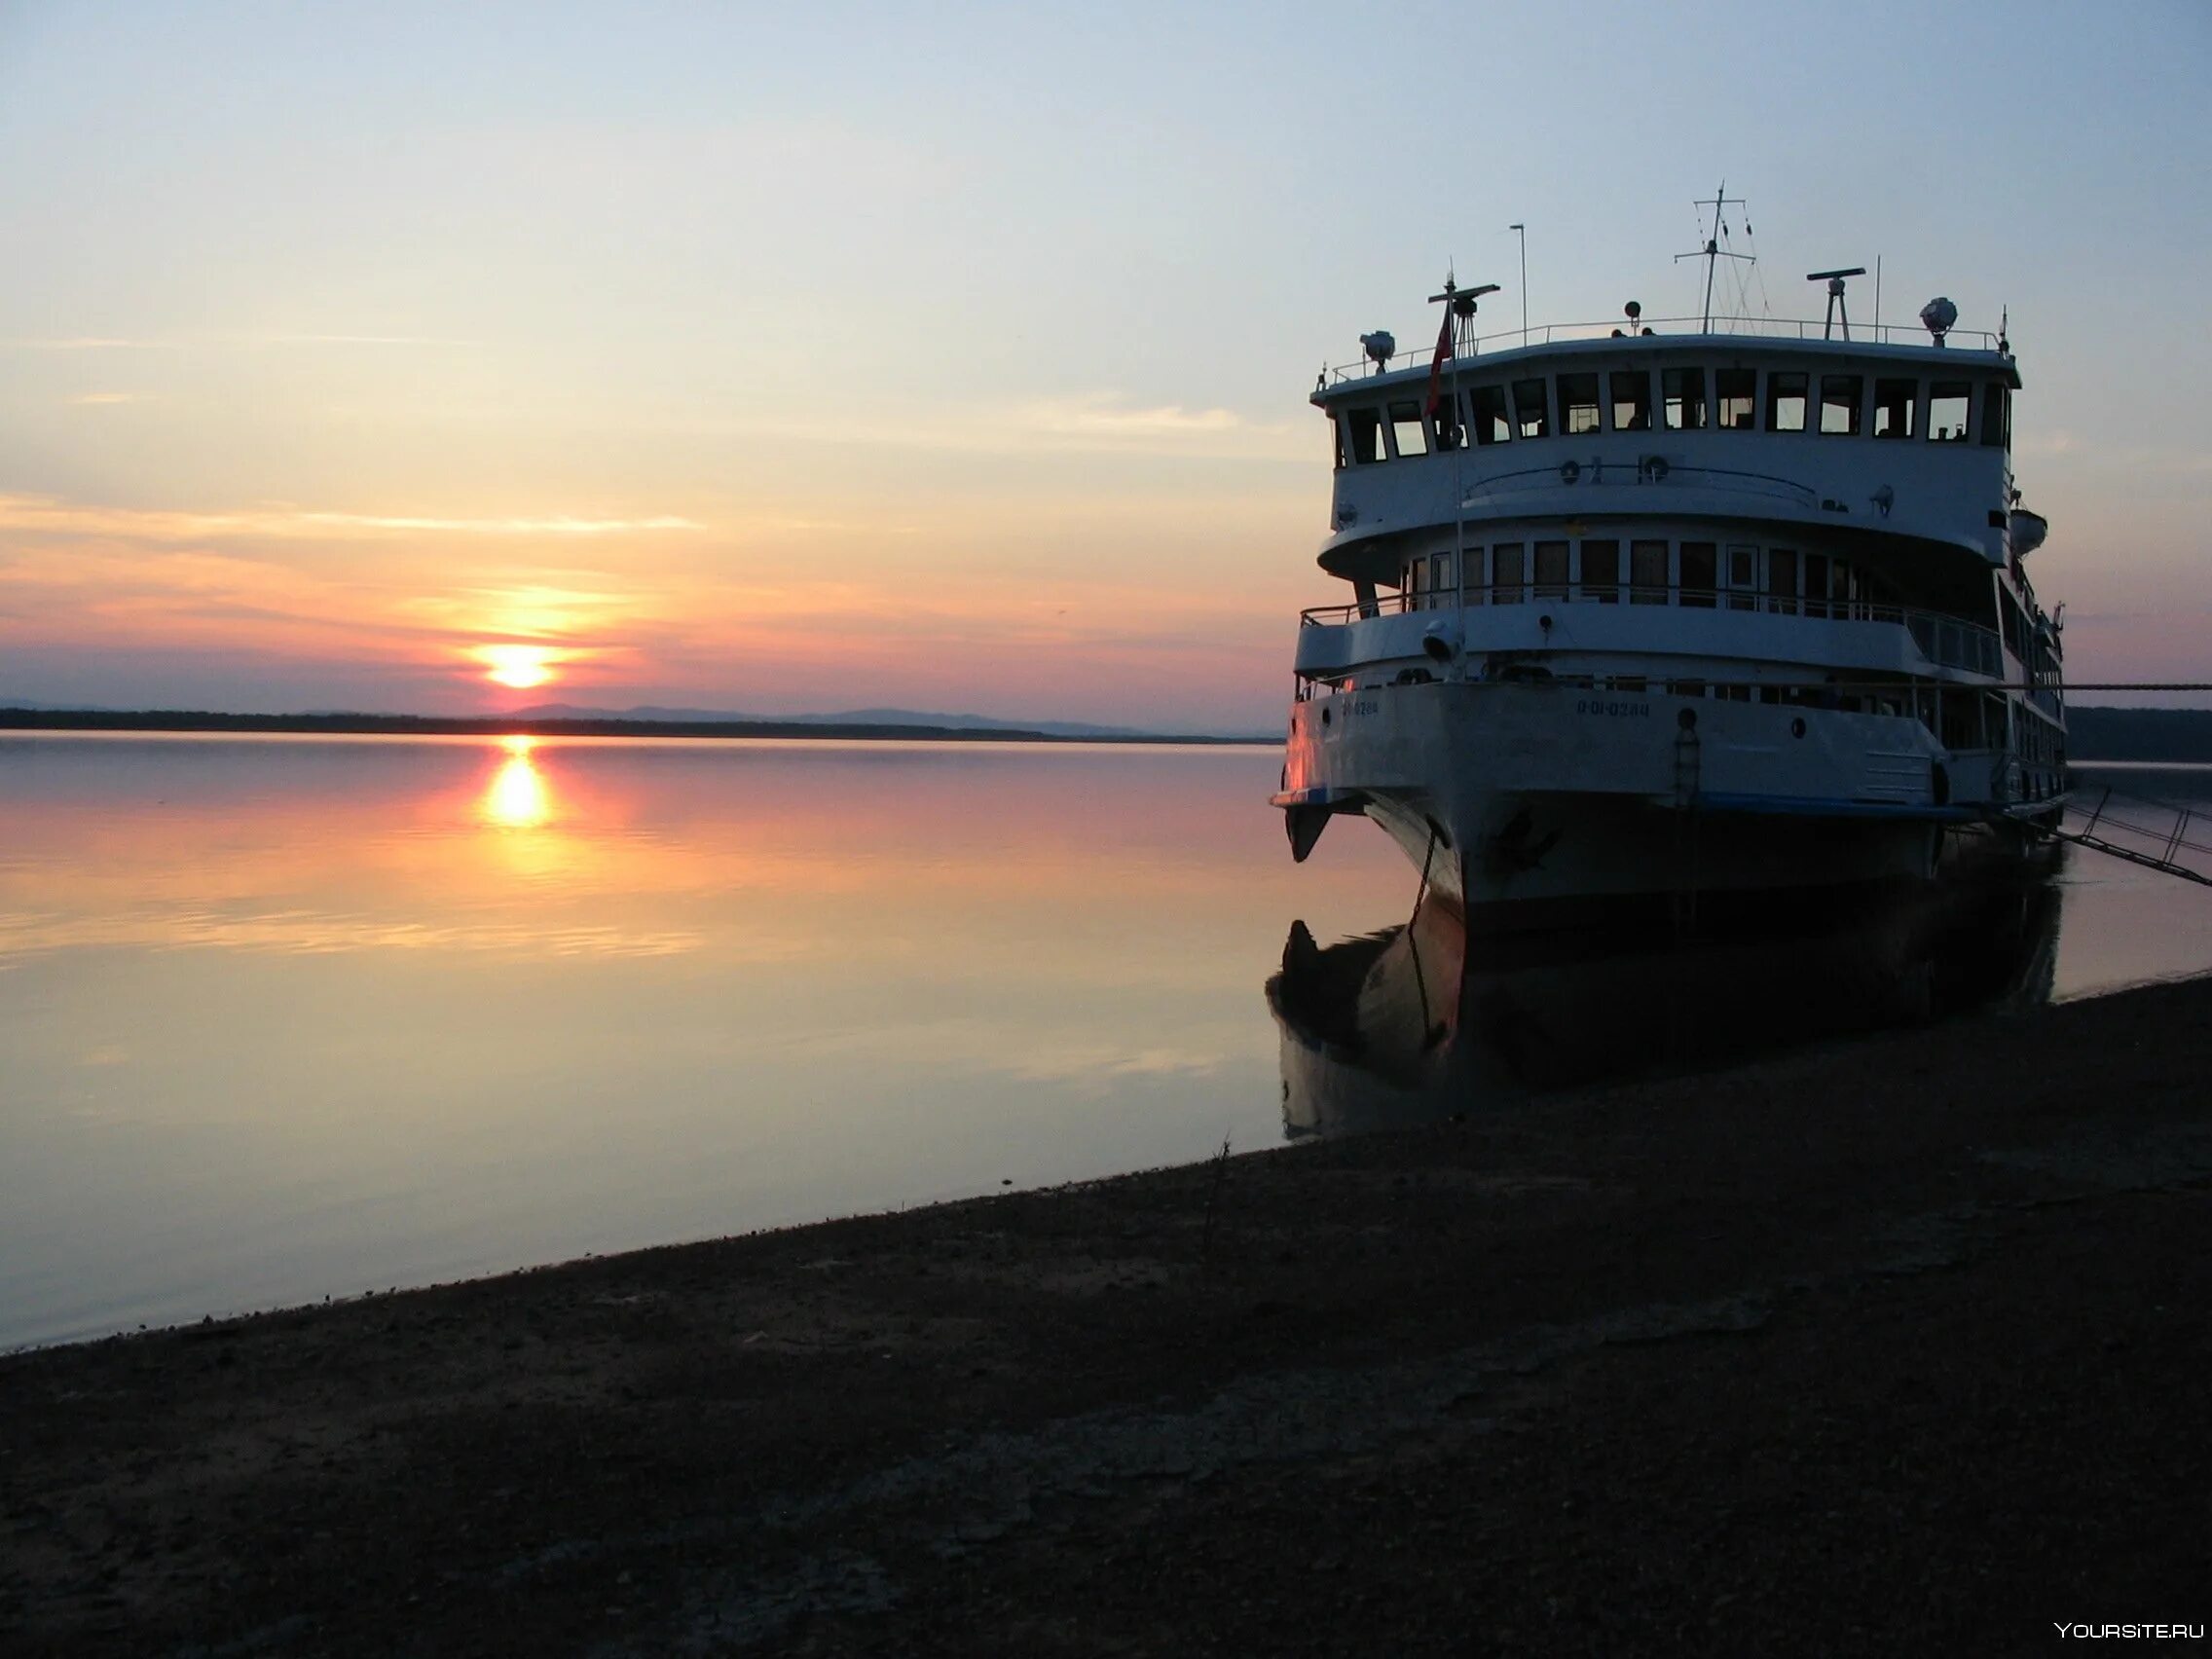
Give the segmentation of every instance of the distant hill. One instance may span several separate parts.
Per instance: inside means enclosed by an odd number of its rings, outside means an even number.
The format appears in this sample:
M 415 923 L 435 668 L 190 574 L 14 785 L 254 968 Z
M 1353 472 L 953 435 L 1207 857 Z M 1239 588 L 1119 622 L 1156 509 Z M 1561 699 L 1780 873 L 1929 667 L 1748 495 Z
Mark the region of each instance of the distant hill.
M 890 708 L 876 708 L 830 713 L 764 716 L 740 712 L 647 706 L 620 710 L 554 703 L 535 705 L 516 711 L 516 719 L 611 720 L 694 724 L 761 723 L 876 727 L 914 726 L 938 729 L 1035 733 L 1075 738 L 1129 738 L 1149 735 L 1141 729 L 1068 721 L 1010 721 L 973 714 L 943 714 Z
M 36 708 L 0 702 L 0 730 L 353 733 L 419 735 L 671 737 L 960 741 L 982 744 L 1055 742 L 1122 743 L 1130 741 L 1200 747 L 1260 741 L 1247 738 L 1114 732 L 1108 729 L 1066 725 L 1044 729 L 993 722 L 965 726 L 919 724 L 920 716 L 892 720 L 821 716 L 798 719 L 748 719 L 707 714 L 702 718 L 665 718 L 682 711 L 646 711 L 610 717 L 584 711 L 551 714 L 525 711 L 503 716 L 456 718 L 340 713 L 262 715 L 172 710 L 135 711 Z
M 2123 760 L 2212 763 L 2212 710 L 2160 710 L 2074 705 L 2068 709 L 2069 754 L 2077 761 Z

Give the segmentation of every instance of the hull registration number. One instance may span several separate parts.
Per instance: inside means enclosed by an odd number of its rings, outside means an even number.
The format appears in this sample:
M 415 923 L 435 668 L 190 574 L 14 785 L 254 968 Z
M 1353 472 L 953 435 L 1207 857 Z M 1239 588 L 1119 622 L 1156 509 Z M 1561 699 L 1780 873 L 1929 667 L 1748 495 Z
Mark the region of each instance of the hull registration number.
M 1578 715 L 1602 718 L 1648 718 L 1652 705 L 1643 701 L 1588 698 L 1577 700 L 1575 707 Z

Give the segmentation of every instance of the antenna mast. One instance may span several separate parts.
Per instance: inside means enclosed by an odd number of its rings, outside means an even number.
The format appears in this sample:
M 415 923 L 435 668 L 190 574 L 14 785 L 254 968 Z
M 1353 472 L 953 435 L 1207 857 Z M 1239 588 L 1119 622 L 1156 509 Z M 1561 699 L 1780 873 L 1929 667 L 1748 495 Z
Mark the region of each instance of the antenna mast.
M 1751 256 L 1722 250 L 1717 247 L 1717 238 L 1721 234 L 1724 209 L 1726 204 L 1749 205 L 1743 199 L 1730 199 L 1725 196 L 1725 183 L 1723 179 L 1714 199 L 1700 200 L 1692 204 L 1701 207 L 1712 204 L 1715 210 L 1713 232 L 1708 235 L 1703 249 L 1676 256 L 1676 262 L 1688 258 L 1704 258 L 1708 265 L 1708 276 L 1705 293 L 1702 332 L 1711 333 L 1713 287 L 1717 259 L 1724 257 L 1752 263 Z

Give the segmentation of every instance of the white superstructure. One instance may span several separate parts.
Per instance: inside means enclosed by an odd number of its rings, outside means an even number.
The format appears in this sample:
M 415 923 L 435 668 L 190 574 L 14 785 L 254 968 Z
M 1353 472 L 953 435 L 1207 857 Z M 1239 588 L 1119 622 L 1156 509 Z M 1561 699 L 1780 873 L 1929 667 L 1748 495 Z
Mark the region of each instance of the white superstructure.
M 1832 297 L 1825 324 L 1644 322 L 1631 306 L 1623 323 L 1475 338 L 1472 303 L 1448 283 L 1437 351 L 1393 368 L 1394 341 L 1369 335 L 1367 361 L 1324 374 L 1311 398 L 1333 426 L 1337 465 L 1323 569 L 1350 586 L 1348 601 L 1303 614 L 1282 793 L 1294 852 L 1302 859 L 1333 813 L 1364 812 L 1393 833 L 1439 893 L 1493 922 L 1565 920 L 1565 910 L 1924 877 L 1964 845 L 2024 853 L 2062 809 L 2067 788 L 2058 628 L 2038 607 L 2022 565 L 2046 527 L 2019 506 L 2010 466 L 2011 400 L 2021 382 L 2007 339 L 1951 333 L 1948 302 L 1931 303 L 1925 331 L 1837 327 L 1844 275 L 1823 273 Z

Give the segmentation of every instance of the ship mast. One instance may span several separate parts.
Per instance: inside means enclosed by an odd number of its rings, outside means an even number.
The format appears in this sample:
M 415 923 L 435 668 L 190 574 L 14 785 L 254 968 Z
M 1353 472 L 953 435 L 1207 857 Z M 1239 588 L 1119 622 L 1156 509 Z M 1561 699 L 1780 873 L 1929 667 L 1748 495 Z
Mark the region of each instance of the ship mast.
M 1715 208 L 1713 232 L 1709 234 L 1701 250 L 1676 255 L 1676 262 L 1689 258 L 1704 258 L 1709 266 L 1705 294 L 1702 333 L 1711 333 L 1713 287 L 1717 260 L 1723 257 L 1752 263 L 1752 256 L 1718 249 L 1717 239 L 1722 230 L 1722 220 L 1725 204 L 1748 205 L 1744 199 L 1730 199 L 1725 196 L 1725 183 L 1723 179 L 1714 198 L 1697 201 L 1693 204 L 1701 208 L 1710 204 Z

